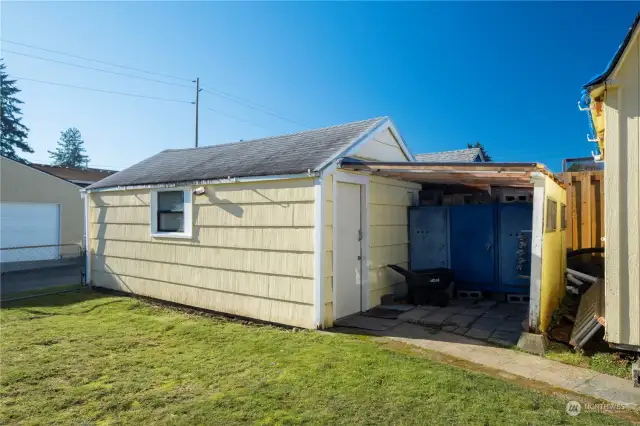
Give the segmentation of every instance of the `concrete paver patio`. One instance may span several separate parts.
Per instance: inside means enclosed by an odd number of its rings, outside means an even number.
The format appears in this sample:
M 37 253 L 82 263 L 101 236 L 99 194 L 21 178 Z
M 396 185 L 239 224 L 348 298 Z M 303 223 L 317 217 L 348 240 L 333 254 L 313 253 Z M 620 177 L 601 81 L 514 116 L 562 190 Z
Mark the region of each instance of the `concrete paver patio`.
M 461 335 L 506 346 L 516 346 L 522 330 L 522 324 L 527 316 L 528 305 L 522 304 L 510 304 L 488 300 L 452 300 L 450 305 L 445 307 L 427 306 L 420 306 L 412 307 L 404 304 L 402 308 L 403 312 L 397 316 L 398 323 L 403 322 L 434 328 Z M 354 316 L 345 321 L 338 321 L 338 325 L 358 326 L 348 323 L 355 320 Z M 387 306 L 383 305 L 379 307 L 393 309 L 393 305 Z

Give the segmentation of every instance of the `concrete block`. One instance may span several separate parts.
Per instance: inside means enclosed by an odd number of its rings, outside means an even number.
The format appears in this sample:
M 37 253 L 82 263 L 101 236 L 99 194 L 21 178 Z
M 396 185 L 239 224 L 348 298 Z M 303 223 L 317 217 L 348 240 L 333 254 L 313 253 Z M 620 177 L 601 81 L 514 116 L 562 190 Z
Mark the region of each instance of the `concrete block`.
M 465 327 L 459 327 L 452 331 L 455 334 L 461 335 L 465 335 L 468 331 L 469 329 Z
M 534 354 L 541 355 L 545 353 L 548 346 L 548 340 L 545 335 L 539 334 L 535 334 L 526 332 L 522 332 L 520 336 L 517 345 L 520 349 Z
M 456 325 L 446 325 L 442 327 L 442 331 L 451 332 L 455 332 L 453 331 L 457 329 L 460 328 Z
M 486 340 L 491 336 L 492 332 L 491 330 L 480 329 L 475 327 L 470 329 L 464 335 L 464 336 L 476 339 L 482 340 Z

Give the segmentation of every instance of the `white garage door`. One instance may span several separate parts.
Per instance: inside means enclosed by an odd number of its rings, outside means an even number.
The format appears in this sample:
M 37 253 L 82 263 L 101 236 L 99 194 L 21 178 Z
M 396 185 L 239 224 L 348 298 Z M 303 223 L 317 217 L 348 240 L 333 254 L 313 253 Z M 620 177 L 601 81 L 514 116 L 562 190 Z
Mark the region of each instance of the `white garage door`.
M 0 248 L 13 247 L 38 246 L 59 244 L 60 209 L 58 204 L 22 203 L 0 203 Z M 0 262 L 11 262 L 56 259 L 59 254 L 59 247 L 40 247 L 11 250 L 0 250 Z

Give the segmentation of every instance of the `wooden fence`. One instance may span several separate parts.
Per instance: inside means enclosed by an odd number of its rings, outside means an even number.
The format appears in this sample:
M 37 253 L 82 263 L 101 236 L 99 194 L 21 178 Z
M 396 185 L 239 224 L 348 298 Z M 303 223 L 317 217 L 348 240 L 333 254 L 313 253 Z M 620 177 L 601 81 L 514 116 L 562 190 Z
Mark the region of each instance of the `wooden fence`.
M 605 243 L 601 240 L 604 235 L 604 171 L 583 171 L 579 172 L 566 172 L 561 175 L 570 184 L 567 190 L 567 218 L 566 247 L 568 251 L 593 247 L 603 247 Z

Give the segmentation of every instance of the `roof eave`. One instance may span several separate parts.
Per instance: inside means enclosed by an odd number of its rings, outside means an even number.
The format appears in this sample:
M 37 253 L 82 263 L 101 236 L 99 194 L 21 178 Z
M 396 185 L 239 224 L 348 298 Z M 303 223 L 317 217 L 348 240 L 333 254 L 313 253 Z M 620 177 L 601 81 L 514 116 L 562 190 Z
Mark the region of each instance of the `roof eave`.
M 303 173 L 280 175 L 255 176 L 241 177 L 233 177 L 209 179 L 158 183 L 136 184 L 121 186 L 114 186 L 96 187 L 90 186 L 83 189 L 89 192 L 127 191 L 132 190 L 146 189 L 165 188 L 201 185 L 226 184 L 232 183 L 254 182 L 280 180 L 295 179 L 311 178 L 319 176 L 320 172 L 308 170 L 310 171 Z
M 624 39 L 612 59 L 603 73 L 593 78 L 583 86 L 584 89 L 590 92 L 596 88 L 606 83 L 608 78 L 614 71 L 618 65 L 626 49 L 637 33 L 638 25 L 640 22 L 640 13 L 638 13 L 635 18 Z

